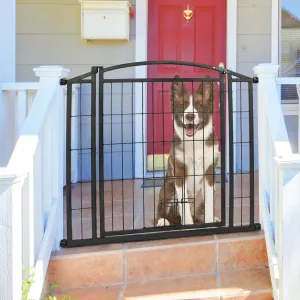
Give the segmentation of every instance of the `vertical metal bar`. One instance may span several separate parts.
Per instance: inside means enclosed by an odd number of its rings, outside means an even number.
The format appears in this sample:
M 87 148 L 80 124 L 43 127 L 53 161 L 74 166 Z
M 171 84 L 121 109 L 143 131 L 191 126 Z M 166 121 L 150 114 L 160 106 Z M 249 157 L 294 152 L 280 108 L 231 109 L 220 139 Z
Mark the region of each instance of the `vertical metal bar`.
M 174 183 L 174 187 L 175 191 L 173 194 L 174 211 L 175 211 L 180 214 L 180 210 L 181 206 L 179 203 L 180 194 L 179 196 L 176 190 L 176 179 L 177 179 L 175 175 L 176 173 L 176 164 L 174 164 L 173 168 L 174 168 L 172 176 L 173 176 Z M 175 132 L 175 118 L 172 117 L 172 122 L 173 122 L 172 127 L 172 135 L 174 138 Z M 172 139 L 171 144 L 172 154 L 175 160 L 176 155 L 175 154 L 175 148 Z M 175 110 L 174 103 L 174 97 L 171 102 L 172 108 L 172 116 L 173 116 Z M 169 215 L 168 214 L 165 209 L 164 213 L 165 216 Z M 181 226 L 183 222 L 183 221 L 182 217 L 181 220 Z M 184 145 L 183 143 L 183 147 L 184 149 Z M 165 222 L 164 220 L 164 224 L 165 226 Z M 170 205 L 172 205 L 171 203 Z M 165 206 L 163 207 L 165 208 Z M 179 82 L 178 83 L 179 85 Z
M 220 73 L 220 105 L 221 123 L 220 121 L 221 129 L 221 218 L 224 223 L 226 216 L 226 190 L 225 192 L 226 187 L 225 183 L 226 179 L 225 172 L 226 172 L 225 168 L 227 167 L 225 166 L 226 160 L 226 143 L 225 139 L 226 134 L 225 129 L 226 128 L 225 123 L 225 88 L 224 84 L 225 74 L 224 72 Z
M 215 147 L 214 148 L 215 139 L 214 122 L 215 108 L 215 104 L 213 101 L 212 106 L 212 131 L 214 132 L 213 139 L 212 141 L 211 141 L 213 145 L 212 149 L 213 155 L 213 161 L 214 165 L 213 172 L 212 177 L 213 175 L 213 192 L 214 190 L 213 197 L 213 210 L 214 222 L 216 217 L 215 212 L 215 204 L 216 200 L 215 193 L 215 173 L 216 168 L 215 161 L 215 151 L 214 153 Z M 212 88 L 213 94 L 214 92 L 214 84 L 212 81 Z M 214 94 L 213 95 L 213 100 L 214 98 Z M 223 221 L 224 223 L 224 220 Z
M 104 110 L 104 85 L 103 81 L 104 77 L 103 71 L 103 67 L 97 67 L 99 68 L 95 69 L 96 74 L 99 70 L 99 105 L 98 109 L 99 119 L 99 130 L 98 134 L 99 144 L 99 153 L 98 151 L 99 159 L 99 198 L 100 204 L 99 202 L 100 212 L 99 210 L 100 216 L 100 238 L 104 238 L 105 234 L 105 224 L 104 195 L 104 118 L 103 114 Z
M 67 240 L 70 241 L 72 240 L 72 203 L 71 172 L 72 165 L 71 164 L 71 148 L 72 126 L 72 116 L 71 118 L 72 110 L 72 84 L 68 83 L 67 84 L 67 108 L 66 115 L 67 113 L 66 120 L 66 200 L 67 222 Z
M 249 138 L 250 166 L 250 225 L 254 225 L 254 173 L 254 132 L 253 101 L 253 83 L 249 81 L 248 86 L 249 107 Z
M 97 238 L 97 218 L 96 214 L 97 210 L 96 205 L 96 180 L 97 182 L 96 173 L 97 175 L 96 168 L 96 73 L 95 68 L 92 68 L 91 77 L 91 82 L 92 80 L 91 87 L 91 192 L 92 200 L 91 198 L 92 210 L 92 238 L 95 239 Z
M 194 160 L 193 167 L 193 194 L 194 216 L 192 216 L 195 224 L 196 220 L 196 177 L 197 179 L 196 171 L 195 154 L 195 137 L 193 134 L 193 162 Z M 195 107 L 195 103 L 194 94 L 195 93 L 194 88 L 194 81 L 192 81 L 192 99 L 193 107 Z M 193 126 L 195 126 L 194 122 L 194 118 L 193 121 Z M 196 140 L 197 141 L 199 145 L 199 141 Z M 203 154 L 204 156 L 204 153 Z
M 181 198 L 182 216 L 181 225 L 185 225 L 186 223 L 186 218 L 185 220 L 186 212 L 186 205 L 185 203 L 187 196 L 185 193 L 186 188 L 185 187 L 186 182 L 187 184 L 186 171 L 186 161 L 185 163 L 186 153 L 185 149 L 186 143 L 183 141 L 182 141 L 183 149 L 183 160 L 184 170 L 182 180 L 182 193 Z M 182 90 L 181 95 L 181 100 L 184 101 L 183 94 L 184 96 L 184 83 L 182 80 L 182 84 L 181 86 Z M 182 128 L 183 134 L 183 139 L 184 141 L 184 128 Z M 187 120 L 183 119 L 183 123 L 187 122 L 185 121 Z M 175 154 L 174 157 L 175 158 L 176 158 Z M 177 180 L 177 176 L 175 176 L 176 178 Z M 179 195 L 176 196 L 180 197 Z
M 243 118 L 243 114 L 242 95 L 242 82 L 240 82 L 240 112 L 239 110 L 240 118 L 240 152 L 240 162 L 241 166 L 240 179 L 241 191 L 240 195 L 241 209 L 241 227 L 243 224 L 243 214 L 242 216 L 243 210 L 243 124 L 242 126 Z
M 132 81 L 131 86 L 132 86 L 131 91 L 131 125 L 132 133 L 131 137 L 132 141 L 132 150 L 131 148 L 132 154 L 132 179 L 133 177 L 132 184 L 132 189 L 133 211 L 133 230 L 135 227 L 135 200 L 136 202 L 135 195 L 135 176 L 134 172 L 135 168 L 134 159 L 134 84 Z
M 207 219 L 206 214 L 206 204 L 207 200 L 205 194 L 205 158 L 205 152 L 204 148 L 205 144 L 204 134 L 204 130 L 202 130 L 202 151 L 203 155 L 202 157 L 203 161 L 202 162 L 202 167 L 203 165 L 201 172 L 204 172 L 201 174 L 202 178 L 203 191 L 204 207 L 204 219 L 205 223 L 207 223 L 206 220 Z M 203 81 L 201 86 L 202 90 L 201 92 L 204 96 L 204 89 L 203 87 L 205 83 Z M 202 119 L 204 120 L 205 118 L 204 111 L 202 111 Z M 202 106 L 204 106 L 204 97 L 203 95 L 202 98 Z
M 82 88 L 82 83 L 80 83 L 80 87 L 79 104 L 79 118 L 80 122 L 79 135 L 79 148 L 81 152 L 80 159 L 80 174 L 81 182 L 79 183 L 80 185 L 80 222 L 81 228 L 80 226 L 81 232 L 81 238 L 84 238 L 83 229 L 83 200 L 82 202 L 83 196 L 83 190 L 82 186 L 83 186 L 82 180 L 83 176 L 83 168 L 82 159 L 83 161 L 82 154 L 82 148 L 83 150 L 82 141 L 82 123 L 83 125 L 82 118 L 82 98 L 81 94 Z
M 121 147 L 122 151 L 121 158 L 121 163 L 122 177 L 121 181 L 122 197 L 122 212 L 123 230 L 125 230 L 125 209 L 124 204 L 125 206 L 124 199 L 124 137 L 123 128 L 124 124 L 123 117 L 124 113 L 123 109 L 124 101 L 124 91 L 123 82 L 121 82 Z
M 164 92 L 164 82 L 162 82 L 162 110 L 163 126 L 162 131 L 163 139 L 163 169 L 164 173 L 166 171 L 165 162 L 165 156 L 164 158 L 165 150 L 165 109 Z M 162 183 L 164 195 L 163 203 L 164 207 L 164 214 L 166 210 L 166 196 L 165 179 L 165 174 L 163 177 L 163 183 Z M 164 216 L 164 226 L 166 225 L 165 222 L 166 218 Z M 156 217 L 154 213 L 154 215 L 154 219 L 157 221 L 159 221 L 155 219 Z M 155 225 L 156 227 L 156 222 Z M 159 200 L 160 202 L 160 199 Z
M 111 188 L 111 195 L 112 207 L 111 211 L 112 225 L 112 231 L 114 231 L 114 219 L 113 215 L 114 209 L 114 185 L 113 178 L 114 174 L 113 169 L 113 147 L 112 143 L 113 139 L 113 125 L 112 127 L 113 121 L 113 104 L 112 93 L 113 95 L 112 83 L 110 83 L 111 104 L 110 107 L 110 117 L 111 115 L 110 122 L 110 155 L 111 161 L 110 159 L 111 165 L 110 164 L 111 174 L 111 178 L 110 182 Z M 104 198 L 103 200 L 105 201 Z
M 145 153 L 147 158 L 147 141 L 144 144 L 145 139 L 144 134 L 144 82 L 142 82 L 142 101 L 142 112 L 141 110 L 142 118 L 142 158 L 143 171 L 142 180 L 145 185 Z M 145 188 L 143 188 L 143 229 L 145 226 Z M 135 97 L 139 97 L 139 95 L 135 95 Z M 147 114 L 146 116 L 146 121 L 147 119 Z M 147 159 L 146 160 L 146 165 L 147 163 Z M 146 150 L 145 152 L 145 148 L 146 146 Z M 137 126 L 137 124 L 134 125 Z M 147 169 L 147 164 L 146 167 Z
M 154 99 L 154 84 L 152 81 L 152 87 L 151 85 L 152 91 L 151 89 L 151 93 L 152 117 L 152 136 L 153 140 L 152 149 L 153 159 L 152 163 L 153 167 L 153 183 L 154 183 L 153 187 L 153 191 L 154 199 L 153 205 L 154 217 L 155 215 L 155 205 L 156 201 L 155 192 L 155 178 L 154 180 L 155 168 L 155 131 L 154 127 L 155 121 L 155 113 L 154 108 L 155 110 Z
M 233 130 L 233 104 L 232 75 L 230 74 L 227 75 L 228 81 L 228 115 L 229 121 L 228 119 L 229 131 L 229 227 L 233 227 L 234 211 L 234 157 Z

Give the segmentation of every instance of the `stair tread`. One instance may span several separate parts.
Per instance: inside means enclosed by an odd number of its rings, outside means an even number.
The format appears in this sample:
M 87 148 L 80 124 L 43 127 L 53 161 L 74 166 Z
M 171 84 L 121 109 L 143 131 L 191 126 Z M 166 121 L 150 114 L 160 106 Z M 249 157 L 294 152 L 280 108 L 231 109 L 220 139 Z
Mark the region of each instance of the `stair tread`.
M 98 299 L 113 300 L 124 299 L 122 300 L 163 299 L 181 300 L 196 299 L 203 299 L 218 300 L 222 299 L 245 300 L 243 299 L 252 300 L 258 299 L 263 300 L 272 299 L 271 284 L 268 268 L 257 268 L 253 269 L 225 272 L 219 272 L 218 275 L 214 274 L 199 275 L 176 278 L 171 278 L 147 281 L 138 283 L 129 283 L 122 285 L 118 285 L 103 287 L 93 287 L 81 289 L 75 289 L 64 292 L 60 292 L 56 294 L 58 300 L 62 299 L 63 296 L 72 296 L 79 300 L 94 300 Z
M 67 254 L 52 256 L 47 272 L 48 283 L 54 280 L 60 282 L 59 290 L 64 290 L 94 286 L 103 286 L 133 283 L 158 279 L 166 278 L 212 274 L 223 271 L 234 271 L 255 268 L 264 268 L 268 266 L 268 262 L 264 237 L 261 232 L 249 233 L 187 238 L 133 243 L 129 243 L 123 248 L 114 248 L 111 244 L 104 248 L 107 250 L 88 251 L 84 248 L 77 248 L 73 254 Z

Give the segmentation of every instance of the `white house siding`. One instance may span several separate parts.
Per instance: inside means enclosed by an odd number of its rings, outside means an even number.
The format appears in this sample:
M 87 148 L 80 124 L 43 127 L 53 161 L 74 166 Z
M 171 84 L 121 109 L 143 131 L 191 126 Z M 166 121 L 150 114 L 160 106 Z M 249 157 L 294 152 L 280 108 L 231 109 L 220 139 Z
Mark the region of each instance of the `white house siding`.
M 271 0 L 238 0 L 237 44 L 237 72 L 250 76 L 254 76 L 253 69 L 256 64 L 271 62 Z M 236 114 L 237 134 L 237 141 L 247 141 L 248 137 L 249 123 L 249 119 L 246 113 Z M 249 147 L 246 143 L 241 146 L 237 145 L 236 149 L 237 159 L 236 161 L 238 169 L 243 170 L 249 170 L 249 160 L 247 158 L 249 154 Z M 257 145 L 258 141 L 257 132 L 257 97 L 256 86 L 254 83 L 254 120 L 255 128 L 254 132 L 255 154 L 255 169 L 258 169 L 258 149 Z M 248 108 L 246 102 L 248 100 L 246 87 L 245 83 L 242 87 L 242 93 L 239 92 L 239 86 L 237 86 L 237 107 L 239 111 L 241 107 L 244 110 Z M 240 97 L 242 100 L 240 103 Z
M 61 65 L 71 70 L 70 77 L 89 71 L 92 65 L 100 65 L 107 66 L 134 61 L 135 41 L 135 21 L 131 20 L 130 37 L 130 42 L 109 42 L 99 41 L 87 42 L 80 39 L 80 6 L 77 0 L 17 0 L 17 81 L 37 81 L 31 69 L 40 65 L 50 64 Z M 246 75 L 253 76 L 253 67 L 257 64 L 263 62 L 270 62 L 271 54 L 271 0 L 238 0 L 237 65 L 237 71 Z M 133 154 L 131 145 L 126 145 L 122 156 L 122 147 L 105 148 L 105 177 L 110 178 L 112 174 L 114 178 L 129 177 L 133 176 Z M 124 117 L 123 122 L 117 117 L 113 119 L 105 117 L 105 131 L 104 140 L 110 142 L 111 135 L 114 143 L 121 142 L 121 128 L 123 128 L 123 138 L 132 141 L 132 119 Z M 82 161 L 83 168 L 81 171 L 83 180 L 88 180 L 90 176 L 90 151 L 86 151 L 79 156 Z M 124 111 L 131 112 L 133 108 L 133 98 L 130 85 L 124 85 Z M 88 120 L 82 120 L 82 147 L 88 147 L 90 143 L 90 132 Z M 113 111 L 120 110 L 121 96 L 121 89 L 120 85 L 113 88 Z M 134 69 L 124 69 L 117 72 L 112 72 L 111 77 L 134 77 Z M 82 102 L 82 111 L 89 112 L 89 89 L 83 89 Z M 110 88 L 105 87 L 105 111 L 110 113 Z M 248 164 L 240 165 L 240 152 L 236 150 L 238 168 L 248 169 Z M 243 132 L 247 131 L 248 118 L 242 118 Z M 248 156 L 247 144 L 243 148 L 243 157 Z M 255 132 L 255 153 L 257 158 L 257 136 Z M 246 91 L 242 90 L 242 100 L 246 101 Z M 113 165 L 113 175 L 110 171 L 111 165 Z M 136 0 L 131 1 L 134 8 Z M 123 159 L 124 169 L 120 167 Z M 238 122 L 241 116 L 236 115 Z M 255 119 L 256 115 L 256 101 L 255 102 Z M 254 94 L 256 100 L 256 90 Z M 238 130 L 238 139 L 240 138 Z
M 135 37 L 135 22 L 131 19 L 130 42 L 120 41 L 83 41 L 80 36 L 80 5 L 78 0 L 17 0 L 17 81 L 37 81 L 32 69 L 37 66 L 44 65 L 61 65 L 71 70 L 70 77 L 88 72 L 93 65 L 108 66 L 134 61 Z M 123 122 L 117 117 L 105 117 L 105 143 L 110 143 L 111 132 L 112 128 L 113 144 L 121 141 L 121 129 L 123 126 L 123 139 L 132 140 L 132 127 L 131 118 L 124 118 Z M 120 168 L 122 157 L 121 147 L 114 147 L 111 152 L 110 146 L 105 146 L 105 178 L 111 178 L 111 164 L 113 168 L 113 174 L 115 178 L 122 176 L 122 168 Z M 86 150 L 78 153 L 78 167 L 83 166 L 82 170 L 79 169 L 79 177 L 83 180 L 90 180 L 90 151 Z M 82 117 L 81 143 L 80 148 L 90 148 L 90 117 Z M 123 164 L 123 177 L 132 177 L 132 147 L 124 147 Z M 81 114 L 90 114 L 90 90 L 86 85 L 82 87 L 81 102 Z M 121 98 L 121 89 L 119 84 L 112 89 L 113 112 L 120 110 Z M 128 86 L 124 86 L 124 93 L 123 106 L 127 113 L 133 109 L 131 91 Z M 118 77 L 125 78 L 134 76 L 134 69 L 124 69 L 117 72 L 110 72 L 107 77 L 113 78 Z M 110 89 L 107 85 L 105 89 L 104 107 L 106 113 L 110 113 Z M 135 10 L 135 0 L 130 1 Z

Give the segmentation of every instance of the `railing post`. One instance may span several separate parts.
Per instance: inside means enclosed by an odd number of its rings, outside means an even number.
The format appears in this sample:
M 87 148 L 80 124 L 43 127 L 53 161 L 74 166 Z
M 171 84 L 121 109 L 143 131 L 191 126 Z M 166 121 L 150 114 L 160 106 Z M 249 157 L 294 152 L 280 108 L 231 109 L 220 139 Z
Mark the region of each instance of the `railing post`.
M 40 82 L 44 83 L 55 80 L 56 84 L 56 95 L 53 100 L 50 110 L 52 112 L 51 119 L 52 128 L 51 129 L 51 137 L 50 141 L 51 153 L 50 157 L 42 157 L 43 160 L 50 159 L 51 161 L 51 174 L 49 178 L 51 182 L 51 196 L 52 203 L 45 204 L 49 207 L 53 205 L 54 201 L 58 199 L 58 210 L 59 214 L 57 217 L 58 228 L 56 242 L 53 248 L 58 249 L 60 242 L 63 238 L 63 175 L 64 169 L 63 165 L 64 137 L 64 97 L 63 86 L 60 85 L 60 79 L 68 76 L 69 70 L 59 66 L 42 66 L 33 70 L 39 78 L 40 76 Z
M 267 147 L 269 143 L 269 138 L 267 124 L 267 110 L 272 108 L 267 107 L 267 93 L 273 90 L 274 87 L 276 87 L 276 78 L 279 66 L 271 64 L 258 64 L 254 69 L 254 73 L 258 76 L 259 80 L 257 91 L 258 93 L 257 101 L 258 103 L 258 143 L 259 165 L 259 194 L 260 216 L 260 222 L 263 229 L 264 223 L 262 217 L 262 210 L 263 204 L 262 202 L 264 198 L 266 189 L 269 189 L 269 173 L 269 169 L 267 164 L 269 160 L 268 151 Z
M 300 103 L 299 105 L 300 101 L 300 84 L 296 84 L 297 93 L 298 97 L 298 151 L 296 152 L 300 153 Z
M 300 195 L 300 154 L 296 154 L 289 157 L 277 160 L 277 164 L 279 175 L 278 179 L 279 201 L 279 216 L 277 221 L 279 224 L 279 248 L 277 252 L 279 263 L 279 300 L 286 300 L 299 299 L 300 291 L 300 250 L 300 239 L 298 238 L 300 229 Z
M 0 243 L 1 247 L 0 256 L 0 264 L 1 268 L 0 277 L 0 289 L 1 299 L 8 299 L 17 300 L 22 299 L 22 218 L 22 190 L 21 190 L 23 179 L 14 175 L 8 174 L 2 169 L 0 169 Z

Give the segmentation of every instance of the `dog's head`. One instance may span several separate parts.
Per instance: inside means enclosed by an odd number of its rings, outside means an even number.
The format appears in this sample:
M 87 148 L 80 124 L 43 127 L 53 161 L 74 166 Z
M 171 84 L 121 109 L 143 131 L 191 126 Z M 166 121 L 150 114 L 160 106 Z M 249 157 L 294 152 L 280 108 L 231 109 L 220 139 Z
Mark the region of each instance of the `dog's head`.
M 184 83 L 179 81 L 180 77 L 177 75 L 174 77 L 176 80 L 172 82 L 171 89 L 171 111 L 173 115 L 174 121 L 174 125 L 176 132 L 181 131 L 180 136 L 185 138 L 186 139 L 193 139 L 198 130 L 202 129 L 212 120 L 213 110 L 213 104 L 214 100 L 213 93 L 213 82 L 206 82 L 200 83 L 195 93 L 190 95 Z M 205 78 L 211 78 L 208 74 Z M 185 134 L 182 136 L 182 132 Z

